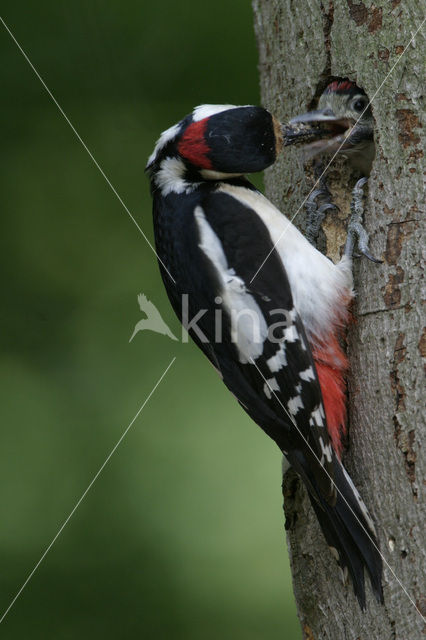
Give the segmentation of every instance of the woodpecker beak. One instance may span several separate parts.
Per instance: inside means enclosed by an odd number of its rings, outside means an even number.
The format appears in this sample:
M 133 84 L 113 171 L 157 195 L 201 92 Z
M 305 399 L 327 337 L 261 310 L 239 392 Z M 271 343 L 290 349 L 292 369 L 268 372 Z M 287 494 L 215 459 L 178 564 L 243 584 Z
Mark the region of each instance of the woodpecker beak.
M 289 121 L 289 123 L 283 126 L 283 130 L 284 146 L 296 144 L 304 145 L 304 149 L 308 152 L 307 155 L 310 156 L 325 152 L 333 152 L 340 148 L 344 149 L 346 140 L 350 134 L 353 123 L 352 119 L 336 117 L 332 110 L 327 108 L 299 115 Z

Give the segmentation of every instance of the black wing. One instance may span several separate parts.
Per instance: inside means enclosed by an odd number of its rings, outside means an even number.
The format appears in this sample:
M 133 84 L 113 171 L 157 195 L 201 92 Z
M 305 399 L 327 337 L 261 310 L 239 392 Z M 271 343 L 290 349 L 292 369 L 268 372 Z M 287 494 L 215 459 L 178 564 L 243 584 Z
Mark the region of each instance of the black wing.
M 272 437 L 310 487 L 315 497 L 319 488 L 322 497 L 331 504 L 335 503 L 334 469 L 321 393 L 311 352 L 300 317 L 294 307 L 287 275 L 278 254 L 274 249 L 251 285 L 251 279 L 273 247 L 268 229 L 253 208 L 220 191 L 208 190 L 203 194 L 185 199 L 186 211 L 178 213 L 182 220 L 174 220 L 174 236 L 184 249 L 189 271 L 180 263 L 170 264 L 177 282 L 169 293 L 176 312 L 183 318 L 179 305 L 183 292 L 188 295 L 189 317 L 193 318 L 202 308 L 207 311 L 197 322 L 197 332 L 190 329 L 190 334 L 221 373 L 225 383 L 254 421 Z M 217 311 L 220 306 L 222 313 L 221 341 L 217 341 Z M 257 318 L 259 331 L 257 335 L 249 335 Z M 239 321 L 234 321 L 239 310 Z

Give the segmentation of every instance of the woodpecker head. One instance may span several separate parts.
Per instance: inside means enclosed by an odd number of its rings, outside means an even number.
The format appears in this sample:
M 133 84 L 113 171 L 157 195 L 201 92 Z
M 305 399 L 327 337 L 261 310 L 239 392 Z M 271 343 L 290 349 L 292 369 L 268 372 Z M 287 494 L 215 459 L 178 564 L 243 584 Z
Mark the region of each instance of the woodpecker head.
M 369 175 L 375 152 L 374 141 L 374 121 L 368 98 L 365 92 L 354 83 L 348 80 L 337 80 L 329 84 L 319 99 L 318 110 L 299 115 L 292 119 L 285 128 L 284 139 L 284 145 L 301 144 L 305 146 L 306 156 L 310 157 L 320 154 L 332 154 L 337 151 L 348 158 L 351 165 L 358 169 L 365 175 Z
M 172 191 L 182 192 L 187 189 L 188 185 L 199 180 L 220 180 L 263 170 L 274 162 L 283 144 L 282 126 L 266 109 L 257 106 L 201 105 L 180 122 L 164 132 L 158 141 L 150 157 L 146 168 L 154 184 L 162 190 L 163 196 Z

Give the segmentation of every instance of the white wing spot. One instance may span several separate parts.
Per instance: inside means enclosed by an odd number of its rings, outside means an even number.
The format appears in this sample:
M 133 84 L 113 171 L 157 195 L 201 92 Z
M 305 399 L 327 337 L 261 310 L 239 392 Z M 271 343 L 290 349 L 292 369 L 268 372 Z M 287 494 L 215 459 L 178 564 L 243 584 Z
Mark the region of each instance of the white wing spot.
M 331 463 L 332 459 L 332 451 L 330 443 L 324 444 L 323 438 L 320 435 L 319 440 L 321 448 L 321 466 L 322 464 L 323 466 L 326 459 L 328 463 Z
M 276 354 L 268 359 L 267 359 L 266 363 L 270 371 L 274 373 L 278 371 L 283 367 L 287 366 L 287 361 L 285 348 L 285 344 L 281 342 L 280 348 Z
M 295 308 L 293 307 L 288 313 L 290 319 L 294 322 L 296 320 L 297 316 L 297 312 Z
M 285 329 L 284 332 L 284 340 L 287 342 L 295 342 L 299 337 L 297 330 L 295 325 L 291 325 L 291 326 Z
M 312 411 L 309 423 L 312 426 L 324 427 L 324 412 L 322 406 L 323 405 L 319 405 Z
M 297 413 L 299 409 L 303 409 L 304 406 L 302 401 L 301 396 L 296 396 L 294 397 L 289 399 L 287 403 L 287 407 L 290 414 L 293 415 L 297 414 Z
M 275 377 L 268 379 L 265 381 L 264 388 L 264 392 L 268 399 L 271 399 L 272 395 L 272 391 L 279 391 L 280 389 L 277 381 Z
M 312 366 L 309 367 L 309 368 L 304 371 L 300 372 L 299 377 L 303 380 L 308 382 L 311 380 L 315 380 L 315 375 Z

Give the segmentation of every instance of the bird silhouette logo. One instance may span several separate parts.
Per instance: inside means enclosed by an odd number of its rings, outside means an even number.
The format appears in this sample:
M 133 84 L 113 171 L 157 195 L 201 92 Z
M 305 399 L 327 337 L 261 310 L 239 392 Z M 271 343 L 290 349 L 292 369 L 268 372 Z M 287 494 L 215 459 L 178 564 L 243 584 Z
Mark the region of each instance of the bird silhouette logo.
M 140 293 L 138 296 L 138 302 L 140 309 L 147 317 L 142 319 L 136 324 L 132 335 L 129 340 L 130 343 L 139 331 L 149 330 L 163 335 L 167 335 L 171 339 L 176 341 L 177 339 L 163 320 L 159 312 L 155 306 L 144 294 Z

